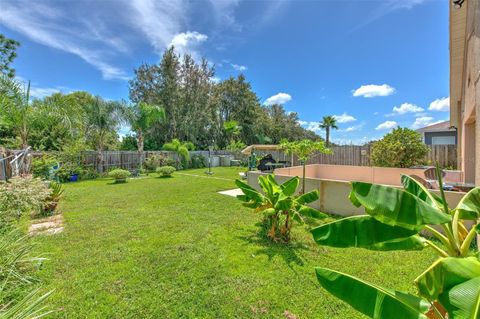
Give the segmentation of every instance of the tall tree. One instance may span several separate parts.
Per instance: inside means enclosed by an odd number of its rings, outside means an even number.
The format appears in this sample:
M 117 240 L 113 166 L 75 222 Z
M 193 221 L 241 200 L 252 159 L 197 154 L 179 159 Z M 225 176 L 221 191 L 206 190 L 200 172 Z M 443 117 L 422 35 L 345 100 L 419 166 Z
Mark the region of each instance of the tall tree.
M 149 104 L 142 102 L 136 104 L 132 107 L 126 108 L 125 116 L 136 136 L 137 142 L 137 148 L 139 152 L 143 152 L 144 148 L 144 134 L 150 130 L 154 124 L 162 122 L 166 119 L 165 111 L 162 107 L 155 105 Z
M 125 114 L 124 107 L 125 107 L 122 103 L 114 101 L 108 101 L 98 96 L 97 96 L 85 106 L 85 122 L 87 130 L 87 137 L 92 143 L 98 153 L 97 157 L 97 161 L 101 170 L 103 171 L 103 152 L 107 143 L 108 138 L 113 134 L 116 134 L 117 129 L 123 120 L 121 115 Z
M 6 74 L 10 78 L 15 78 L 15 69 L 10 66 L 10 65 L 14 60 L 17 56 L 16 50 L 20 43 L 12 39 L 6 37 L 0 33 L 0 73 Z
M 30 102 L 30 81 L 26 87 L 21 83 L 4 74 L 4 75 L 0 77 L 0 104 L 2 107 L 0 117 L 12 130 L 20 140 L 20 146 L 22 149 L 28 147 L 28 140 L 32 122 L 34 117 L 34 112 L 32 104 Z
M 333 129 L 338 129 L 337 122 L 334 116 L 324 116 L 322 120 L 319 125 L 319 127 L 326 130 L 326 146 L 328 147 L 330 144 L 330 130 Z

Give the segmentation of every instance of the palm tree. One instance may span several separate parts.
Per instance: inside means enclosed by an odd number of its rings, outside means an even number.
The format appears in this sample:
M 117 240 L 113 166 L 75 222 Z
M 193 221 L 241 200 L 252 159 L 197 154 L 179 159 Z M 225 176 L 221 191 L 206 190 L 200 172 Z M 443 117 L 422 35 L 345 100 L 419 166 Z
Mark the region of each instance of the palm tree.
M 186 168 L 187 161 L 190 159 L 189 152 L 194 150 L 194 146 L 193 143 L 189 142 L 182 142 L 178 139 L 174 139 L 170 142 L 164 144 L 162 148 L 165 150 L 175 152 L 177 155 L 177 163 L 178 169 L 180 166 L 180 159 L 183 163 L 184 168 Z
M 107 139 L 110 133 L 115 132 L 118 127 L 123 120 L 123 117 L 125 113 L 125 107 L 123 103 L 112 101 L 108 101 L 96 95 L 89 103 L 85 105 L 85 117 L 84 121 L 86 126 L 86 132 L 88 137 L 93 143 L 97 152 L 98 152 L 97 159 L 101 171 L 103 171 L 103 153 Z
M 10 126 L 13 131 L 20 139 L 21 148 L 24 149 L 28 146 L 28 139 L 30 131 L 30 125 L 34 117 L 32 104 L 30 102 L 30 81 L 27 87 L 23 87 L 21 83 L 8 77 L 7 75 L 3 75 L 0 79 L 0 104 L 2 108 L 0 115 L 5 123 Z
M 338 129 L 338 127 L 336 124 L 336 120 L 334 116 L 324 116 L 322 120 L 322 122 L 320 122 L 319 127 L 326 130 L 326 146 L 328 147 L 330 143 L 330 129 Z
M 138 152 L 143 152 L 144 148 L 144 134 L 150 129 L 152 125 L 158 122 L 164 121 L 166 118 L 165 110 L 161 107 L 156 105 L 152 105 L 142 102 L 140 102 L 132 107 L 127 109 L 126 117 L 132 129 L 136 134 L 137 142 L 137 146 Z

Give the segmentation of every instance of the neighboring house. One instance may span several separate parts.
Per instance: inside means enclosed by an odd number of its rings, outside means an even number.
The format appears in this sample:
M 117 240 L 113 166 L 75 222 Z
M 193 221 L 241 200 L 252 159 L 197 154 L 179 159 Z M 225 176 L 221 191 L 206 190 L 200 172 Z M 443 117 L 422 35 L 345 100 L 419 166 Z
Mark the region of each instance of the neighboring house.
M 477 115 L 480 115 L 480 0 L 450 0 L 450 7 L 450 125 L 457 128 L 458 138 L 458 144 L 457 149 L 460 168 L 464 173 L 465 182 L 470 182 L 480 186 L 480 116 L 477 120 Z
M 457 134 L 456 129 L 451 127 L 449 121 L 445 121 L 438 123 L 422 128 L 418 129 L 417 132 L 421 133 L 423 138 L 424 143 L 428 145 L 457 145 Z

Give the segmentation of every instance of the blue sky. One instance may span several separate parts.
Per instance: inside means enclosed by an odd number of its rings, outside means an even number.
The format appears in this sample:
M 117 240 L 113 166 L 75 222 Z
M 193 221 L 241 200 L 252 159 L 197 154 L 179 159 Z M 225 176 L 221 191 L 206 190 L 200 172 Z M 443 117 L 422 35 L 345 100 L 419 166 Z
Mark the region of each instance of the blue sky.
M 448 1 L 434 0 L 332 1 L 244 1 L 238 0 L 180 1 L 162 0 L 42 1 L 0 0 L 0 32 L 21 42 L 15 66 L 19 78 L 32 80 L 34 94 L 39 97 L 58 91 L 84 90 L 112 99 L 128 99 L 128 80 L 137 66 L 144 62 L 153 63 L 158 62 L 163 50 L 173 43 L 180 54 L 188 52 L 198 59 L 203 56 L 216 65 L 216 78 L 221 79 L 243 72 L 263 103 L 282 102 L 287 110 L 297 112 L 303 126 L 324 135 L 315 125 L 325 115 L 336 115 L 340 128 L 332 134 L 337 143 L 358 143 L 379 138 L 397 125 L 415 128 L 448 119 L 449 70 L 448 31 Z

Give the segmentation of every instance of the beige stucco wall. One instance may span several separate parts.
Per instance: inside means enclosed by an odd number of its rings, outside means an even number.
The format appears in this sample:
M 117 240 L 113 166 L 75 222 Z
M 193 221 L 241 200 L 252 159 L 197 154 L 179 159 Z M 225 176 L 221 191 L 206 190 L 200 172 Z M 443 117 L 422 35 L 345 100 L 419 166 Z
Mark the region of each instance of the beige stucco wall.
M 460 105 L 460 114 L 454 114 L 459 117 L 458 130 L 461 144 L 459 158 L 460 156 L 461 169 L 465 171 L 465 181 L 474 183 L 480 186 L 480 122 L 476 117 L 480 112 L 480 0 L 467 0 L 460 10 L 466 10 L 465 44 L 465 48 L 463 60 L 463 75 L 461 79 L 461 83 L 462 91 Z
M 320 199 L 310 205 L 323 212 L 333 214 L 344 216 L 349 216 L 353 215 L 364 214 L 363 209 L 354 207 L 348 198 L 351 188 L 349 180 L 359 180 L 355 179 L 340 180 L 310 177 L 306 179 L 306 191 L 318 190 L 320 195 Z M 294 176 L 302 176 L 301 173 L 296 174 L 296 172 L 300 172 L 297 167 L 286 169 L 282 169 L 281 173 L 277 170 L 274 178 L 280 183 L 284 182 Z M 261 191 L 258 181 L 258 176 L 267 174 L 256 171 L 247 173 L 248 184 L 257 189 Z M 455 207 L 465 193 L 453 192 L 445 192 L 450 207 Z M 365 170 L 361 169 L 359 175 L 364 174 Z M 340 171 L 342 166 L 338 165 L 340 169 L 334 171 Z M 321 165 L 324 166 L 337 166 L 335 165 Z M 312 169 L 316 165 L 311 165 Z M 359 169 L 364 167 L 355 167 Z M 287 171 L 292 174 L 286 174 Z M 439 191 L 432 191 L 437 193 Z
M 424 169 L 392 168 L 379 167 L 361 166 L 339 165 L 317 164 L 313 164 L 306 167 L 306 177 L 311 178 L 315 178 L 327 180 L 353 181 L 351 180 L 398 186 L 401 186 L 401 174 L 412 175 L 417 175 L 425 179 Z M 294 167 L 276 169 L 275 173 L 279 175 L 298 176 L 302 176 L 302 166 L 296 166 Z M 446 170 L 445 182 L 461 182 L 463 179 L 463 175 L 461 171 L 456 171 Z

